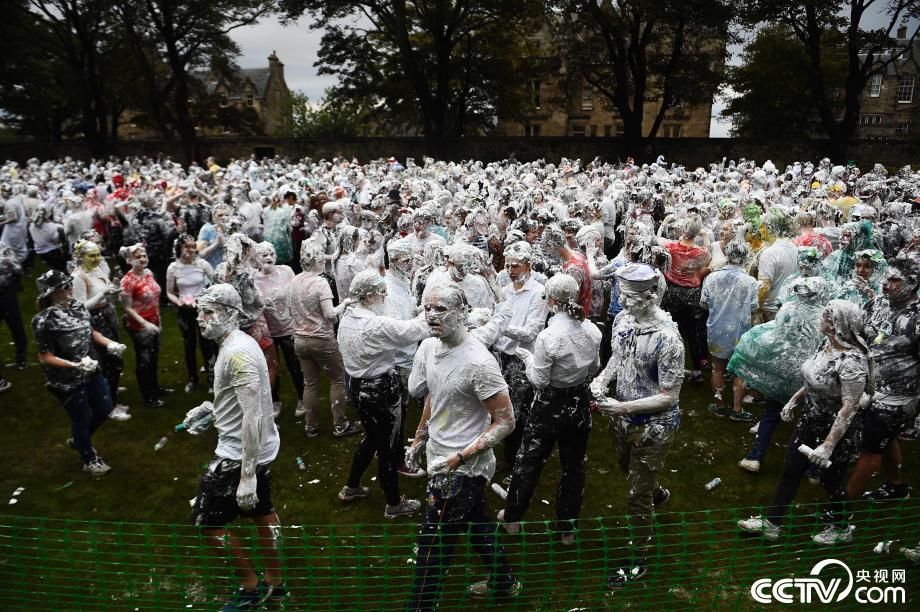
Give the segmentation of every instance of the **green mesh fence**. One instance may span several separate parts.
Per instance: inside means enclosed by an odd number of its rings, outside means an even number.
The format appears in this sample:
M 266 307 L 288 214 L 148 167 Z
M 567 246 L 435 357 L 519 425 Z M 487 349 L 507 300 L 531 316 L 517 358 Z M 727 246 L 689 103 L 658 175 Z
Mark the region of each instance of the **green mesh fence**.
M 854 540 L 831 548 L 813 543 L 810 536 L 821 530 L 818 505 L 795 506 L 778 541 L 743 535 L 736 527 L 737 520 L 761 513 L 761 507 L 664 514 L 656 515 L 655 542 L 647 576 L 612 595 L 606 592 L 605 578 L 627 555 L 630 532 L 627 517 L 583 518 L 574 545 L 561 545 L 548 523 L 525 523 L 522 535 L 499 535 L 523 588 L 516 600 L 497 602 L 470 600 L 465 587 L 488 575 L 466 538 L 460 540 L 440 600 L 440 610 L 500 606 L 504 609 L 547 610 L 646 608 L 685 609 L 752 609 L 760 606 L 750 596 L 750 585 L 759 578 L 805 577 L 816 563 L 827 558 L 841 559 L 855 574 L 860 570 L 893 572 L 905 569 L 906 581 L 887 585 L 905 588 L 907 606 L 916 600 L 913 573 L 920 572 L 900 551 L 900 547 L 915 547 L 920 536 L 920 502 L 906 501 L 853 508 Z M 0 610 L 83 610 L 216 609 L 236 586 L 230 565 L 213 554 L 193 527 L 182 525 L 119 523 L 7 516 L 0 518 Z M 292 593 L 283 606 L 290 610 L 402 610 L 413 583 L 417 523 L 402 522 L 379 525 L 287 525 L 283 530 L 282 553 L 285 577 Z M 256 532 L 244 522 L 235 530 L 252 551 Z M 879 542 L 894 540 L 888 553 L 876 554 L 873 549 Z M 862 607 L 851 596 L 834 609 Z M 257 549 L 252 554 L 259 567 Z

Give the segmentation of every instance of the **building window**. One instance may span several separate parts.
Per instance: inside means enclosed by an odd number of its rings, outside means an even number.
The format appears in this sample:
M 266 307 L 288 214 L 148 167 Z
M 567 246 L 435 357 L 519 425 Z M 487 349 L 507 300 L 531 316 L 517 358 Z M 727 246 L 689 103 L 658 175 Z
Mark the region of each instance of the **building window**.
M 589 88 L 583 89 L 581 105 L 581 110 L 586 111 L 591 111 L 594 109 L 593 98 L 593 91 Z
M 541 80 L 531 80 L 530 85 L 531 93 L 533 105 L 536 109 L 540 109 L 542 104 L 541 91 Z
M 591 125 L 590 128 L 590 137 L 594 137 L 598 135 L 597 126 L 595 125 Z
M 915 79 L 915 75 L 903 75 L 899 77 L 897 93 L 897 103 L 908 103 L 912 102 L 913 92 Z
M 529 124 L 524 126 L 525 136 L 532 137 L 540 137 L 540 132 L 541 126 L 538 124 Z
M 865 125 L 870 126 L 881 125 L 883 122 L 883 116 L 880 114 L 862 114 L 859 118 L 859 125 Z
M 254 97 L 252 93 L 251 92 L 246 94 L 246 105 L 249 106 L 253 106 L 254 102 Z
M 621 137 L 625 135 L 625 130 L 624 125 L 622 122 L 618 122 L 617 124 L 616 122 L 616 136 Z
M 681 128 L 681 124 L 665 124 L 663 127 L 663 137 L 668 138 L 676 138 L 680 137 Z
M 572 136 L 579 137 L 584 137 L 586 134 L 586 125 L 572 125 Z
M 882 77 L 881 72 L 872 76 L 869 82 L 869 97 L 879 97 L 881 92 Z
M 612 125 L 605 125 L 604 128 L 604 136 L 609 138 L 612 134 Z
M 910 122 L 900 122 L 896 124 L 895 132 L 900 135 L 904 135 L 909 134 Z

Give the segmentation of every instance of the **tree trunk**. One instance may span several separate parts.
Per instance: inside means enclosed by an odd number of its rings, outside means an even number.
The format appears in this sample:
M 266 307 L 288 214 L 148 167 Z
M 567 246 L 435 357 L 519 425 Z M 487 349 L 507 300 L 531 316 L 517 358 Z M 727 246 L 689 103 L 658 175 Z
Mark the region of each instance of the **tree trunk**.
M 191 113 L 188 100 L 189 92 L 186 73 L 175 72 L 176 79 L 175 94 L 174 100 L 177 124 L 183 155 L 183 163 L 189 164 L 195 161 L 201 162 L 194 122 Z

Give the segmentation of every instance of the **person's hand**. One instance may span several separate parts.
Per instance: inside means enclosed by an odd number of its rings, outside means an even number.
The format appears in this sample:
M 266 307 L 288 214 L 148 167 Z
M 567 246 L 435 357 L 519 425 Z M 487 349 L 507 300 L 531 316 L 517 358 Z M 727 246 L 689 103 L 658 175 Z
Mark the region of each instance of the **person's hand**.
M 780 413 L 780 416 L 783 421 L 788 423 L 792 421 L 794 414 L 794 410 L 796 406 L 796 402 L 794 400 L 790 400 L 783 408 Z
M 608 417 L 616 417 L 628 415 L 628 409 L 625 403 L 612 399 L 600 399 L 596 401 L 600 413 Z
M 237 503 L 240 509 L 246 511 L 253 509 L 258 502 L 258 497 L 256 491 L 257 480 L 255 475 L 241 477 L 239 485 L 236 494 Z
M 823 467 L 830 464 L 830 459 L 835 447 L 828 442 L 824 442 L 812 451 L 808 456 L 809 461 L 819 466 Z
M 105 290 L 106 297 L 113 297 L 121 293 L 121 287 L 114 285 Z
M 429 475 L 441 473 L 447 473 L 450 469 L 448 458 L 441 456 L 443 457 L 438 457 L 429 463 L 428 470 Z
M 404 460 L 407 467 L 412 468 L 420 468 L 419 460 L 422 448 L 424 447 L 424 442 L 417 437 L 406 450 Z
M 515 350 L 515 355 L 524 362 L 529 358 L 533 357 L 532 353 L 526 349 L 522 347 L 517 347 Z
M 106 350 L 108 354 L 118 357 L 122 356 L 126 349 L 126 345 L 116 342 L 111 342 L 106 346 Z
M 594 379 L 589 386 L 590 391 L 592 395 L 595 399 L 600 399 L 606 396 L 607 386 L 603 381 L 599 379 Z
M 208 416 L 213 413 L 213 405 L 210 401 L 206 401 L 187 412 L 183 424 L 186 430 L 191 435 L 198 435 L 208 429 L 210 422 L 201 422 Z
M 460 460 L 456 453 L 447 458 L 447 471 L 450 472 L 456 471 L 460 466 Z
M 160 327 L 148 321 L 145 321 L 144 328 L 145 331 L 152 334 L 160 334 Z
M 96 371 L 98 367 L 98 361 L 93 359 L 86 355 L 81 361 L 76 364 L 76 368 L 82 372 L 88 374 L 90 374 Z

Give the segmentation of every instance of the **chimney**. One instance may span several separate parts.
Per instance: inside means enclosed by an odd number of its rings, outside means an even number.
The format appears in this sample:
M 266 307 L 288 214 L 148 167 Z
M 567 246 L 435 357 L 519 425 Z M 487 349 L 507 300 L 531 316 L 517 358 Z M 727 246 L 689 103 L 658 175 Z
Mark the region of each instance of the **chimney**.
M 897 33 L 897 39 L 902 40 L 907 38 L 907 25 L 903 25 L 898 28 Z
M 271 74 L 277 74 L 281 80 L 281 82 L 284 82 L 284 65 L 279 59 L 276 54 L 276 51 L 273 50 L 272 54 L 268 58 L 269 68 Z

